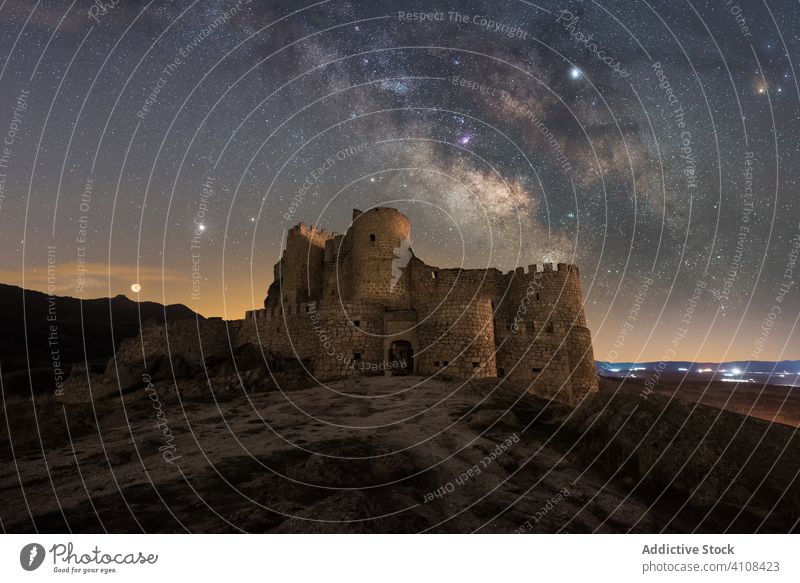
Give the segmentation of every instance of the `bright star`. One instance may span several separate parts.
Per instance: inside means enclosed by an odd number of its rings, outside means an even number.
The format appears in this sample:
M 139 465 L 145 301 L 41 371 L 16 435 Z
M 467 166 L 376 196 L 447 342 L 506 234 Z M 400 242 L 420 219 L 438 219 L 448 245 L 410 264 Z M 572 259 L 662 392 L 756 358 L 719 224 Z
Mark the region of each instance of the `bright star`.
M 582 75 L 581 70 L 576 67 L 572 67 L 569 73 L 571 79 L 575 80 L 579 79 Z

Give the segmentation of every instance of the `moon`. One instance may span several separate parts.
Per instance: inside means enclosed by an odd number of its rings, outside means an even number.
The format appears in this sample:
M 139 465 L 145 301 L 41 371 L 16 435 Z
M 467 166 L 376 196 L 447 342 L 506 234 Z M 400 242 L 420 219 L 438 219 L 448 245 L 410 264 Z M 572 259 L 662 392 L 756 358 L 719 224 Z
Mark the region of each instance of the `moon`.
M 131 285 L 131 291 L 133 291 L 135 293 L 139 293 L 141 290 L 141 285 L 137 283 L 135 283 Z

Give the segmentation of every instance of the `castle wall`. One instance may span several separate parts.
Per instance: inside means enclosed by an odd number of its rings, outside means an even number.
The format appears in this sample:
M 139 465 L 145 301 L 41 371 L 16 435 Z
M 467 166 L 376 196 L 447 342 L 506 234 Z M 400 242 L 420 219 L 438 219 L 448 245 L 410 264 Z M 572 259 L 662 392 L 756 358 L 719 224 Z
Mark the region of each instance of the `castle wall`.
M 491 302 L 488 298 L 483 297 L 470 302 L 454 300 L 439 304 L 438 300 L 421 302 L 418 308 L 419 320 L 417 333 L 420 345 L 417 357 L 417 369 L 419 373 L 427 375 L 437 373 L 456 378 L 479 378 L 496 376 L 495 344 Z
M 352 237 L 345 237 L 345 235 L 339 235 L 326 242 L 324 258 L 323 285 L 322 299 L 326 301 L 349 301 L 353 299 L 352 286 L 352 278 L 351 255 Z
M 261 311 L 246 320 L 239 329 L 238 340 L 240 344 L 248 342 L 261 346 L 264 351 L 281 358 L 302 360 L 318 379 L 323 380 L 357 374 L 378 373 L 383 370 L 383 308 L 367 302 L 352 302 L 324 301 Z
M 457 300 L 464 302 L 479 297 L 487 297 L 495 303 L 502 295 L 506 285 L 506 281 L 501 271 L 495 268 L 481 269 L 465 269 L 453 268 L 441 269 L 437 267 L 428 265 L 417 258 L 413 258 L 409 265 L 409 272 L 412 304 L 427 301 L 435 297 L 441 302 Z

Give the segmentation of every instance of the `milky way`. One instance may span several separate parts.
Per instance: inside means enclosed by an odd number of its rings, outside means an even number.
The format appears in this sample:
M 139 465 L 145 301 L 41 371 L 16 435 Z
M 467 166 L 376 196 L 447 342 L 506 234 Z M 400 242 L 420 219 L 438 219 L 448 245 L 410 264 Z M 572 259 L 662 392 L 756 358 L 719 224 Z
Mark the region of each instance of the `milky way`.
M 84 298 L 127 293 L 139 283 L 138 299 L 185 304 L 203 314 L 236 318 L 263 301 L 285 230 L 301 220 L 343 232 L 355 207 L 395 206 L 411 217 L 413 251 L 430 264 L 509 268 L 548 261 L 579 264 L 598 360 L 698 360 L 799 358 L 797 266 L 800 231 L 797 194 L 800 96 L 795 70 L 800 32 L 796 3 L 666 2 L 416 2 L 394 1 L 252 2 L 245 0 L 182 2 L 50 2 L 45 5 L 7 0 L 0 8 L 0 138 L 0 273 L 2 281 Z

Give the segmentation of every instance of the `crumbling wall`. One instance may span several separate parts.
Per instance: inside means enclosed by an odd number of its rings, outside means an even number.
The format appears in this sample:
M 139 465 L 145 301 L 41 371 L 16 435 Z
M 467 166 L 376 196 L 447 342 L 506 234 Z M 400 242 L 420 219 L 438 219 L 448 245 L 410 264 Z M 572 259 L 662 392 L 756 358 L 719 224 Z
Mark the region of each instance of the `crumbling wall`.
M 202 370 L 210 360 L 227 358 L 231 353 L 231 347 L 237 345 L 238 340 L 235 334 L 231 335 L 226 322 L 220 319 L 187 318 L 178 320 L 171 320 L 166 323 L 151 321 L 145 322 L 138 337 L 124 340 L 106 366 L 104 377 L 108 382 L 118 382 L 124 388 L 140 384 L 144 375 L 157 375 L 164 378 L 179 377 L 189 372 Z
M 354 301 L 363 301 L 379 303 L 390 309 L 408 309 L 410 305 L 408 275 L 406 267 L 411 258 L 410 241 L 411 231 L 409 219 L 395 209 L 379 207 L 363 213 L 355 211 L 353 224 L 346 236 L 352 238 L 351 273 L 352 297 Z

